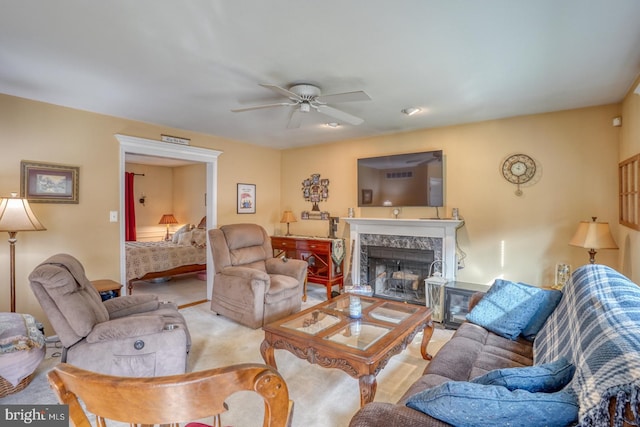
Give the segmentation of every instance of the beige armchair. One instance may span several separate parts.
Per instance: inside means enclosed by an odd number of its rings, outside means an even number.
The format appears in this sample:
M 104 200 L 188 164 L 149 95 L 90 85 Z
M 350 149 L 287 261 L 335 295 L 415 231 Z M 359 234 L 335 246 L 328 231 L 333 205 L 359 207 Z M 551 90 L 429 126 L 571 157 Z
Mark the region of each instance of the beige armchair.
M 184 318 L 179 312 L 175 304 L 159 302 L 156 295 L 138 295 L 117 297 L 103 302 L 97 290 L 91 285 L 80 262 L 71 255 L 58 254 L 51 257 L 35 268 L 29 277 L 31 288 L 48 318 L 63 347 L 63 361 L 81 368 L 105 374 L 136 377 L 147 377 L 180 374 L 186 372 L 187 356 L 192 341 Z
M 264 228 L 255 224 L 232 224 L 209 230 L 210 247 L 212 251 L 215 271 L 211 304 L 211 309 L 215 312 L 254 329 L 301 310 L 303 289 L 306 278 L 307 263 L 302 260 L 274 258 L 270 238 Z

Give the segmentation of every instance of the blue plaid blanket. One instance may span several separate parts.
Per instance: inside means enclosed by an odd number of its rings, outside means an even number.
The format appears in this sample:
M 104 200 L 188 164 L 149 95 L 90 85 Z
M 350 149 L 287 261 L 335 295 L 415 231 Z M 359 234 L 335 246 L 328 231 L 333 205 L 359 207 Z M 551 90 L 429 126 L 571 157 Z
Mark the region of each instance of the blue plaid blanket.
M 615 270 L 602 265 L 586 265 L 577 269 L 563 290 L 563 298 L 534 341 L 534 364 L 547 363 L 564 356 L 571 360 L 577 369 L 570 385 L 580 404 L 579 426 L 595 426 L 610 425 L 609 403 L 612 398 L 616 398 L 616 411 L 613 426 L 622 426 L 624 408 L 628 402 L 631 406 L 636 422 L 639 420 L 637 410 L 640 400 L 640 288 Z

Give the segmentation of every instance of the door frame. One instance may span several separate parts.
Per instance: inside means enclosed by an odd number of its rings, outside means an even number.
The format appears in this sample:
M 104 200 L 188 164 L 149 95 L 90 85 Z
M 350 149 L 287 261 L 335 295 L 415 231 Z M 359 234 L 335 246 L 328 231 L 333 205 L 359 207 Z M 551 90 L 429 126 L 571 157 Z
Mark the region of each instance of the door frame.
M 125 199 L 124 201 L 125 188 L 126 154 L 135 154 L 169 158 L 192 161 L 206 164 L 206 230 L 217 227 L 217 160 L 222 151 L 162 142 L 162 141 L 124 135 L 116 133 L 115 138 L 119 141 L 119 160 L 120 168 L 119 172 L 120 200 L 120 273 L 121 281 L 124 285 L 124 293 L 128 294 L 126 275 L 125 227 L 124 220 Z M 207 249 L 207 299 L 211 299 L 213 284 L 213 260 L 211 251 Z

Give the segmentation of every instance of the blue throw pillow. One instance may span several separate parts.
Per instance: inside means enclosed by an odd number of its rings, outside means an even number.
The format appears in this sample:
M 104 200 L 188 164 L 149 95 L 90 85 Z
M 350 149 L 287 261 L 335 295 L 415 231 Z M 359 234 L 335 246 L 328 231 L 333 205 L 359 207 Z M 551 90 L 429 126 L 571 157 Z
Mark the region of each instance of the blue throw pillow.
M 526 390 L 533 393 L 538 392 L 552 393 L 561 390 L 572 380 L 576 367 L 565 358 L 563 356 L 555 362 L 533 366 L 517 368 L 508 368 L 493 370 L 470 381 L 473 383 L 488 385 L 502 386 L 512 391 L 518 389 Z
M 439 386 L 425 390 L 414 395 L 408 400 L 406 405 L 442 421 L 458 427 L 471 427 L 520 426 L 525 427 L 562 426 L 569 425 L 577 421 L 579 408 L 575 396 L 567 391 L 552 393 L 533 393 L 523 390 L 510 391 L 505 387 L 453 381 L 444 383 Z
M 544 324 L 547 319 L 555 309 L 559 303 L 563 295 L 561 291 L 549 289 L 540 289 L 540 306 L 539 308 L 529 323 L 522 332 L 523 337 L 531 341 L 533 341 L 535 337 Z
M 529 324 L 539 308 L 542 298 L 541 289 L 530 285 L 497 279 L 486 294 L 466 317 L 467 320 L 508 339 L 515 340 Z

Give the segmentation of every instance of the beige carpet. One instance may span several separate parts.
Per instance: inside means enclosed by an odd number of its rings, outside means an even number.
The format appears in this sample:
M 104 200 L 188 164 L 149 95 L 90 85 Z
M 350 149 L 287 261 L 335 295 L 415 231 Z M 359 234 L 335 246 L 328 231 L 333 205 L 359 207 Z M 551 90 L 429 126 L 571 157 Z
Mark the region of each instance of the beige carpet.
M 295 401 L 293 427 L 347 426 L 351 417 L 359 409 L 359 396 L 358 381 L 340 370 L 322 368 L 297 358 L 285 350 L 276 350 L 275 355 L 279 371 L 287 382 L 291 399 Z M 195 371 L 239 363 L 264 363 L 260 355 L 259 347 L 263 337 L 262 329 L 253 330 L 235 323 L 210 311 L 208 302 L 180 310 L 187 320 L 193 339 L 193 344 L 189 359 L 189 370 Z M 410 346 L 400 354 L 393 357 L 377 377 L 378 385 L 375 400 L 395 402 L 420 375 L 428 362 L 422 359 L 419 347 L 422 335 L 418 335 Z M 1 404 L 46 404 L 57 402 L 46 381 L 46 374 L 59 360 L 59 349 L 50 346 L 45 360 L 40 366 L 32 383 L 24 390 L 0 400 Z M 231 396 L 228 401 L 230 411 L 222 415 L 223 426 L 232 425 L 236 427 L 261 426 L 263 409 L 261 402 L 248 391 Z M 452 331 L 437 328 L 428 347 L 429 353 L 434 354 L 451 337 Z M 324 287 L 309 285 L 309 299 L 302 308 L 316 304 L 325 298 Z M 156 285 L 156 290 L 160 291 L 160 286 Z

